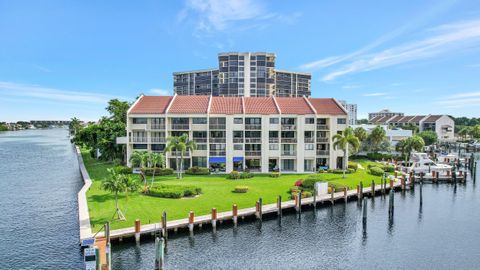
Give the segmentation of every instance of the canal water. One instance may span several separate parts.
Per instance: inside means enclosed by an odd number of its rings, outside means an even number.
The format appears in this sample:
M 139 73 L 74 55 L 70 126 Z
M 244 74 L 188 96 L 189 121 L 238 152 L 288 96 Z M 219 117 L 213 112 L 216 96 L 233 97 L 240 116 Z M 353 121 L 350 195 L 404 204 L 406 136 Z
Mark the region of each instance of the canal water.
M 477 269 L 480 264 L 480 188 L 470 181 L 466 185 L 437 184 L 416 185 L 415 190 L 395 193 L 394 215 L 391 219 L 388 214 L 389 198 L 367 199 L 367 223 L 363 225 L 361 208 L 355 200 L 346 204 L 326 205 L 315 210 L 306 210 L 299 216 L 293 213 L 284 215 L 280 222 L 276 217 L 262 221 L 240 221 L 237 228 L 226 224 L 219 225 L 216 234 L 208 227 L 196 231 L 193 237 L 180 233 L 170 235 L 166 257 L 166 269 L 434 269 Z M 0 269 L 82 269 L 82 260 L 78 245 L 78 230 L 76 194 L 82 185 L 73 148 L 68 139 L 66 130 L 54 129 L 0 133 Z M 113 245 L 113 269 L 154 269 L 154 241 L 144 240 L 140 245 L 130 242 Z

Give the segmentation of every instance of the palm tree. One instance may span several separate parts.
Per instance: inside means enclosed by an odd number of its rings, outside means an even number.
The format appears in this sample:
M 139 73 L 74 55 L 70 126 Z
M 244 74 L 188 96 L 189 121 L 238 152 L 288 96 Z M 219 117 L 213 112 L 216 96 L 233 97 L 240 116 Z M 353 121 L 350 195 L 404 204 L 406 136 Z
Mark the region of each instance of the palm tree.
M 360 142 L 358 138 L 356 137 L 352 128 L 350 127 L 349 127 L 344 130 L 342 134 L 337 134 L 333 136 L 334 143 L 333 144 L 334 149 L 338 148 L 342 150 L 344 155 L 343 160 L 343 178 L 345 178 L 345 174 L 347 166 L 347 156 L 350 145 L 352 148 L 352 150 L 357 151 L 360 146 Z
M 412 151 L 421 151 L 425 145 L 423 138 L 417 135 L 414 135 L 414 136 L 404 139 L 397 143 L 396 148 L 396 150 L 400 152 L 404 155 L 405 159 L 403 160 L 407 161 Z
M 381 143 L 385 141 L 386 137 L 386 133 L 385 129 L 379 126 L 376 126 L 372 131 L 368 137 L 368 139 L 372 148 L 373 152 L 377 152 L 380 147 Z
M 359 140 L 361 142 L 365 141 L 367 139 L 368 135 L 367 131 L 362 127 L 357 127 L 356 129 L 355 127 L 354 133 L 355 135 Z
M 173 136 L 168 138 L 168 142 L 165 151 L 175 152 L 176 159 L 177 175 L 177 179 L 182 179 L 183 163 L 184 156 L 186 151 L 192 151 L 196 149 L 196 145 L 194 141 L 189 140 L 189 138 L 188 134 L 183 134 L 180 136 Z M 178 152 L 180 152 L 180 156 L 179 158 Z
M 79 119 L 75 117 L 72 117 L 69 125 L 69 129 L 70 135 L 76 135 L 78 131 L 79 131 L 81 127 L 81 123 Z
M 471 127 L 463 127 L 458 133 L 463 139 L 464 140 L 466 139 L 467 135 L 469 135 L 471 133 L 472 129 Z
M 118 202 L 118 194 L 122 192 L 126 191 L 127 187 L 126 183 L 127 181 L 127 176 L 119 173 L 112 168 L 108 168 L 110 169 L 107 169 L 108 173 L 108 177 L 103 180 L 102 183 L 102 189 L 103 189 L 112 193 L 114 193 L 115 197 L 115 201 L 116 209 L 114 216 L 117 215 L 118 220 L 125 220 L 125 217 L 119 207 Z
M 153 187 L 153 184 L 155 176 L 156 169 L 157 165 L 161 168 L 165 167 L 164 166 L 165 159 L 164 155 L 160 153 L 150 152 L 149 155 L 149 162 L 151 167 L 153 168 L 152 173 L 152 178 L 150 188 Z
M 131 160 L 133 166 L 140 166 L 142 178 L 143 178 L 144 186 L 145 188 L 147 185 L 146 178 L 144 174 L 144 170 L 149 166 L 149 162 L 150 156 L 148 152 L 142 151 L 134 151 L 131 156 L 130 158 L 130 162 Z

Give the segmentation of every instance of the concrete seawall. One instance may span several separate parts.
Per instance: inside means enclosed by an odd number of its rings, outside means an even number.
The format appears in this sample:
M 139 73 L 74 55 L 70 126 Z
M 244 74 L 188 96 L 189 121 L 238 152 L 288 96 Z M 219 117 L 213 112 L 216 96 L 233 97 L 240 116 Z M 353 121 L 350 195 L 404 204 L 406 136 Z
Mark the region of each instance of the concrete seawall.
M 81 152 L 78 146 L 75 146 L 76 150 L 77 159 L 78 159 L 80 173 L 84 183 L 84 185 L 78 193 L 77 195 L 78 201 L 79 224 L 80 230 L 79 229 L 80 235 L 79 234 L 80 242 L 85 239 L 93 237 L 91 226 L 88 208 L 86 193 L 92 184 L 92 182 L 87 171 L 82 157 Z

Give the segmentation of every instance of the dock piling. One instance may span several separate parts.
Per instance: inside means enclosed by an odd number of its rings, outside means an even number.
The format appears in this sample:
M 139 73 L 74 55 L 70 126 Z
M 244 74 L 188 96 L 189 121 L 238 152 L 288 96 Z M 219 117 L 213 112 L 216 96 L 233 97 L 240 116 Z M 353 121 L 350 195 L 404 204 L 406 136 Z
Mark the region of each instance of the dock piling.
M 191 211 L 189 213 L 189 222 L 188 226 L 190 233 L 193 233 L 194 225 L 194 213 L 195 212 Z
M 232 209 L 233 222 L 235 226 L 237 225 L 238 217 L 238 208 L 236 204 L 233 204 Z
M 364 200 L 363 203 L 363 211 L 362 220 L 364 225 L 366 225 L 367 221 L 367 200 Z
M 298 200 L 297 211 L 300 215 L 302 208 L 302 191 L 299 191 L 298 196 Z
M 217 210 L 216 208 L 212 208 L 211 213 L 211 221 L 212 227 L 215 231 L 216 228 L 217 216 Z
M 156 236 L 155 243 L 155 270 L 160 270 L 164 269 L 164 255 L 165 245 L 165 241 L 163 238 L 157 237 Z
M 167 214 L 165 210 L 162 214 L 161 221 L 161 225 L 162 235 L 165 240 L 165 244 L 166 246 L 166 241 L 168 238 L 167 221 Z
M 139 243 L 140 241 L 140 232 L 141 230 L 140 219 L 136 219 L 135 222 L 135 239 L 136 243 Z
M 371 190 L 372 200 L 374 198 L 375 194 L 375 183 L 373 179 L 372 181 L 371 186 Z
M 344 191 L 344 200 L 346 204 L 348 200 L 348 198 L 347 189 L 345 186 Z
M 277 213 L 279 217 L 282 217 L 282 197 L 279 195 L 277 199 Z
M 331 192 L 331 196 L 330 200 L 332 205 L 334 205 L 334 197 L 335 189 L 336 188 L 332 187 Z

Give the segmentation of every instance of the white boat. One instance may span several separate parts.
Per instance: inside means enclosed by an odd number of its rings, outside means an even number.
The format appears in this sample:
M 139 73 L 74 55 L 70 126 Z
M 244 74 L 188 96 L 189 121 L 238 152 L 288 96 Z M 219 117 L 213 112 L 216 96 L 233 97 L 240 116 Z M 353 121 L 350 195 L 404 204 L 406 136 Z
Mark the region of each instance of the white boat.
M 444 164 L 438 164 L 431 160 L 426 153 L 412 153 L 411 156 L 410 161 L 412 162 L 412 166 L 408 168 L 408 172 L 412 171 L 416 173 L 430 173 L 431 171 L 442 172 L 450 171 L 452 170 L 452 166 Z
M 99 270 L 97 267 L 96 248 L 92 247 L 88 248 L 87 247 L 84 251 L 84 259 L 85 269 L 88 270 Z
M 437 155 L 437 159 L 438 163 L 448 164 L 456 160 L 457 159 L 457 155 L 453 154 L 443 154 L 438 156 Z

